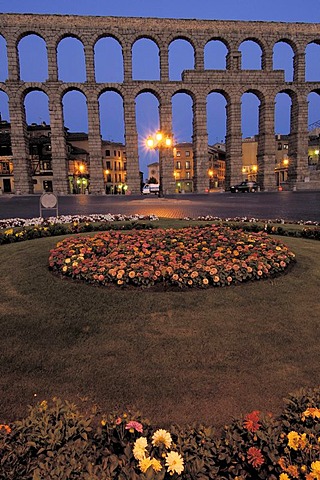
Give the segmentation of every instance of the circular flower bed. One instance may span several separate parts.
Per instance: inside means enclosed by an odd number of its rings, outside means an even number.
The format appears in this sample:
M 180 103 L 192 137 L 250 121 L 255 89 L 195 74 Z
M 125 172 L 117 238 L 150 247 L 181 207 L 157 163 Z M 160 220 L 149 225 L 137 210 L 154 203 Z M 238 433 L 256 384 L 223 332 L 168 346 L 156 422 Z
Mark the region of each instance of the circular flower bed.
M 264 233 L 251 234 L 238 230 L 212 225 L 204 227 L 192 227 L 180 229 L 159 229 L 151 231 L 133 231 L 129 233 L 117 232 L 103 232 L 92 237 L 86 236 L 70 237 L 58 243 L 55 249 L 51 250 L 49 260 L 49 268 L 62 275 L 97 285 L 140 286 L 151 286 L 155 285 L 189 287 L 224 286 L 240 282 L 269 278 L 285 271 L 296 257 L 287 247 Z

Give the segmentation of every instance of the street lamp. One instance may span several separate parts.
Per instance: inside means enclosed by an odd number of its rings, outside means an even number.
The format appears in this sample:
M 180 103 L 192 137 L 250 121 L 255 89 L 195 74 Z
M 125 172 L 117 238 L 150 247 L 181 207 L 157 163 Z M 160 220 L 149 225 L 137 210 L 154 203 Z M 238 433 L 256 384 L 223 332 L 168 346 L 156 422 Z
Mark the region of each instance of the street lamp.
M 157 131 L 154 136 L 149 136 L 146 141 L 146 144 L 149 149 L 159 150 L 159 152 L 167 150 L 172 148 L 173 142 L 173 134 L 161 131 Z M 161 153 L 159 156 L 159 197 L 164 197 L 163 188 L 163 181 L 162 162 Z

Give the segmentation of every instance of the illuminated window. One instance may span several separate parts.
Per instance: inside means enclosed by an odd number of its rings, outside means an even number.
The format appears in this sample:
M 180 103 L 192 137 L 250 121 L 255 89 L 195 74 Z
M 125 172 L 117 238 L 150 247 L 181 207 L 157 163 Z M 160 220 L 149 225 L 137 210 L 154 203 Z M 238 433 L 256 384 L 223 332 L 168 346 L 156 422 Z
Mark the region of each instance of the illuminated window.
M 187 170 L 191 168 L 190 163 L 190 161 L 186 161 L 186 167 L 185 167 Z
M 180 151 L 176 151 L 176 157 L 180 157 L 181 156 L 181 152 Z
M 176 167 L 179 171 L 181 168 L 181 163 L 182 162 L 178 161 L 176 163 Z
M 185 154 L 186 157 L 190 157 L 190 151 L 186 151 Z

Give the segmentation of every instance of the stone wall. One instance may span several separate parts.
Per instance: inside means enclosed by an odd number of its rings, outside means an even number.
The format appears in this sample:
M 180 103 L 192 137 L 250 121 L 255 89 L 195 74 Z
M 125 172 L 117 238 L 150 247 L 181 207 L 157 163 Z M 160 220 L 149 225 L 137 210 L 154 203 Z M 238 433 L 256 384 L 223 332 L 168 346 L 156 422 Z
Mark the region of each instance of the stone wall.
M 193 100 L 193 133 L 195 177 L 194 182 L 197 193 L 205 192 L 208 187 L 207 159 L 206 99 L 209 93 L 218 92 L 223 94 L 227 102 L 226 169 L 226 186 L 241 181 L 241 95 L 246 92 L 254 92 L 260 99 L 258 160 L 259 170 L 259 182 L 265 190 L 276 190 L 274 170 L 275 161 L 274 128 L 274 103 L 276 95 L 281 92 L 289 93 L 292 101 L 291 116 L 291 132 L 289 144 L 290 169 L 289 174 L 291 188 L 296 189 L 310 188 L 305 180 L 309 175 L 307 171 L 308 148 L 307 125 L 307 97 L 310 92 L 320 93 L 320 82 L 305 82 L 305 49 L 310 42 L 320 43 L 320 24 L 196 20 L 141 18 L 15 14 L 0 14 L 0 34 L 5 38 L 7 45 L 9 79 L 0 84 L 0 89 L 7 93 L 9 98 L 16 193 L 33 193 L 25 138 L 24 97 L 31 90 L 41 90 L 48 95 L 52 141 L 52 151 L 54 175 L 53 179 L 54 191 L 61 194 L 68 193 L 65 140 L 63 122 L 62 97 L 69 89 L 77 89 L 85 94 L 88 104 L 89 144 L 90 151 L 91 193 L 102 194 L 104 189 L 100 155 L 99 96 L 108 89 L 118 92 L 123 98 L 124 108 L 128 190 L 133 193 L 140 192 L 138 149 L 135 110 L 135 98 L 139 93 L 147 91 L 154 93 L 159 100 L 160 124 L 166 131 L 172 131 L 171 99 L 176 92 L 188 92 Z M 48 79 L 44 82 L 24 82 L 20 80 L 19 71 L 18 44 L 22 37 L 31 33 L 41 36 L 46 41 L 48 61 Z M 96 83 L 94 67 L 94 47 L 99 38 L 111 36 L 118 40 L 122 48 L 125 80 L 121 83 Z M 67 83 L 58 80 L 57 45 L 64 37 L 74 36 L 84 44 L 87 80 L 83 83 Z M 135 41 L 145 37 L 154 40 L 159 48 L 160 62 L 160 81 L 132 81 L 132 47 Z M 188 40 L 194 48 L 195 68 L 182 73 L 182 81 L 169 81 L 168 49 L 171 41 L 181 38 Z M 273 70 L 273 46 L 281 40 L 290 44 L 294 53 L 294 82 L 286 82 L 282 70 Z M 226 70 L 204 70 L 204 47 L 211 40 L 221 40 L 228 49 Z M 241 54 L 239 47 L 244 40 L 254 40 L 260 45 L 262 52 L 262 70 L 241 70 Z M 168 152 L 160 154 L 163 190 L 168 193 L 174 193 L 173 169 Z

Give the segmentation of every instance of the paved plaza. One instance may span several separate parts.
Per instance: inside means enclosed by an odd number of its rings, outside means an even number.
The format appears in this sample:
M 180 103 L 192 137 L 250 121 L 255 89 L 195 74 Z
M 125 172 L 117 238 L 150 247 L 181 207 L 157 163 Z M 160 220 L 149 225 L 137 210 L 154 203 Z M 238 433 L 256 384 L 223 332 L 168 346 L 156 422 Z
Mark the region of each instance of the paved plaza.
M 179 195 L 162 198 L 147 196 L 103 196 L 85 195 L 63 196 L 58 199 L 59 215 L 78 214 L 108 213 L 117 214 L 138 214 L 149 215 L 154 214 L 160 217 L 173 218 L 196 217 L 204 215 L 210 215 L 223 218 L 232 217 L 245 217 L 267 219 L 282 219 L 290 221 L 313 221 L 320 222 L 320 192 L 263 192 L 248 194 L 215 193 L 204 195 Z M 16 217 L 30 218 L 39 216 L 40 196 L 33 195 L 27 196 L 13 196 L 1 195 L 0 200 L 0 219 Z M 45 211 L 45 216 L 55 211 Z

